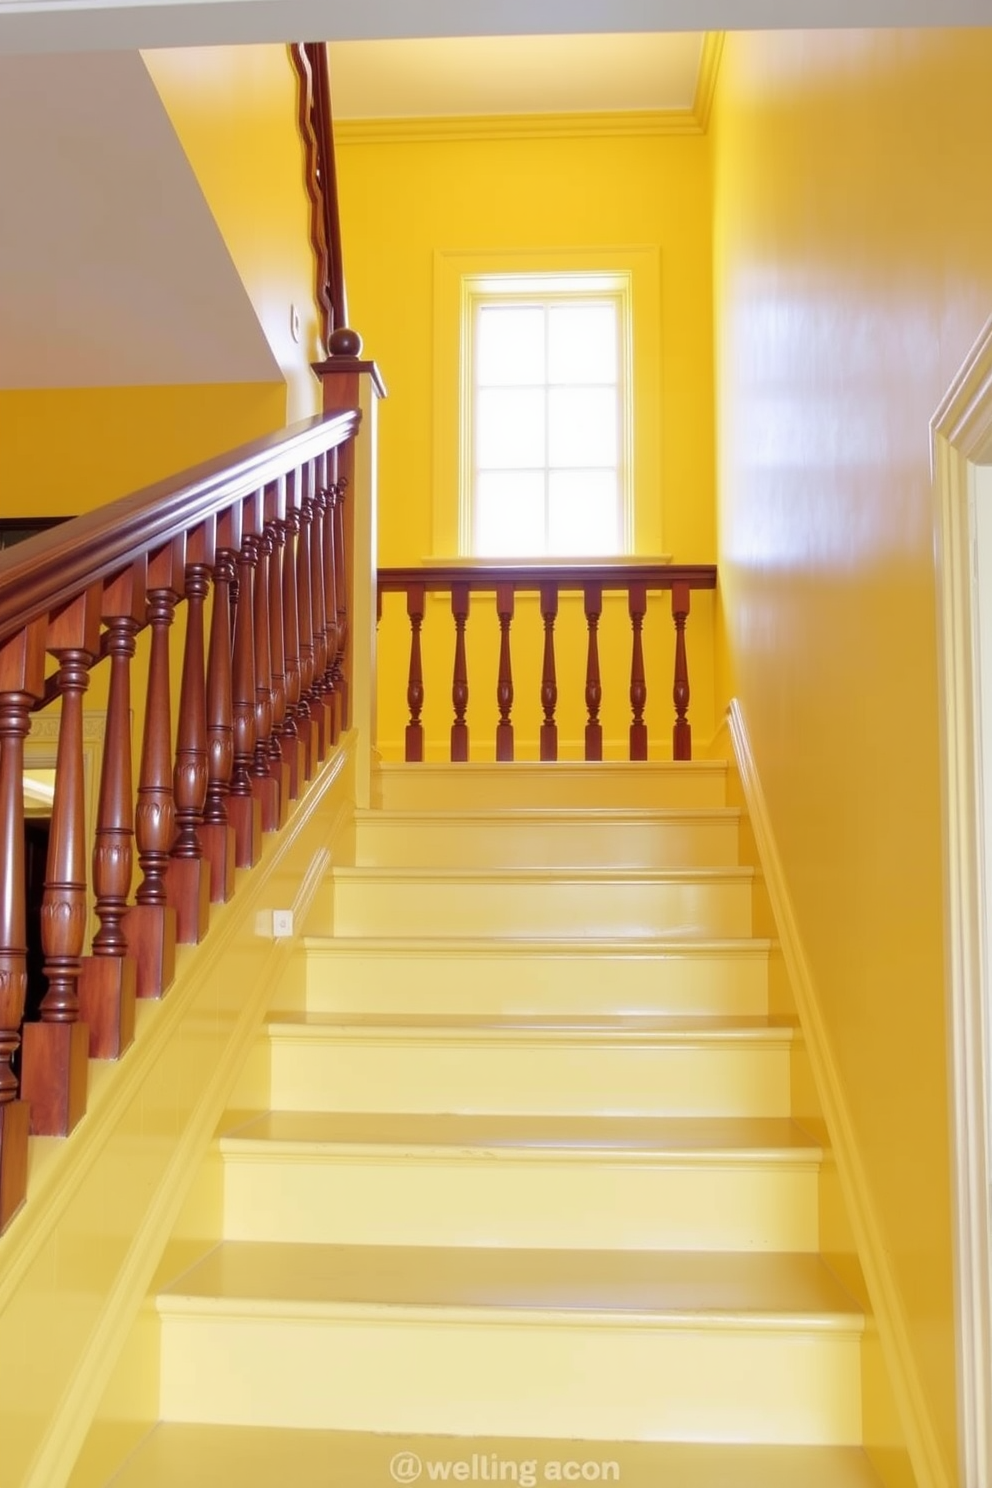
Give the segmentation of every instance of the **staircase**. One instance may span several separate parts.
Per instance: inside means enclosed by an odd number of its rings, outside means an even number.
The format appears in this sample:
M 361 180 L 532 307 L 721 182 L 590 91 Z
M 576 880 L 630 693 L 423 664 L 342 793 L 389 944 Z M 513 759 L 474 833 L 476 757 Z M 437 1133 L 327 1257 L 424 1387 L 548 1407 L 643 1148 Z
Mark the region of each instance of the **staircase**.
M 223 1171 L 223 1240 L 159 1289 L 161 1421 L 113 1478 L 114 1488 L 328 1488 L 374 1488 L 395 1482 L 613 1482 L 643 1488 L 878 1488 L 861 1447 L 860 1351 L 864 1318 L 818 1255 L 818 1145 L 790 1120 L 790 1028 L 767 1017 L 768 943 L 751 938 L 751 870 L 738 865 L 739 815 L 726 807 L 723 765 L 694 765 L 381 767 L 381 808 L 356 815 L 354 864 L 331 868 L 308 934 L 305 996 L 272 1011 L 258 1061 L 260 1110 L 230 1112 L 218 1141 Z

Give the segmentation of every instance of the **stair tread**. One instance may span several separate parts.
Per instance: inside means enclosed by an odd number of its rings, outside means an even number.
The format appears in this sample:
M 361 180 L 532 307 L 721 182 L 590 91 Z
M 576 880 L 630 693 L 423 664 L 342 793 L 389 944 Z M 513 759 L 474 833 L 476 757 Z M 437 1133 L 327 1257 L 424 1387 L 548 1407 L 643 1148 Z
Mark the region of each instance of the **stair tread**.
M 366 1148 L 403 1154 L 498 1154 L 595 1161 L 603 1156 L 670 1159 L 819 1161 L 822 1147 L 795 1123 L 785 1118 L 563 1117 L 559 1116 L 271 1111 L 254 1116 L 225 1131 L 220 1141 L 224 1153 L 268 1152 L 274 1157 L 283 1152 L 327 1148 L 332 1151 Z
M 750 937 L 704 937 L 682 940 L 644 935 L 632 940 L 630 936 L 564 937 L 440 937 L 342 936 L 309 934 L 303 938 L 307 950 L 347 955 L 360 955 L 370 950 L 392 952 L 397 954 L 428 953 L 467 955 L 529 956 L 541 953 L 580 956 L 612 955 L 621 957 L 658 956 L 669 958 L 723 954 L 734 957 L 743 954 L 767 955 L 772 945 L 770 938 Z
M 381 1488 L 394 1481 L 389 1465 L 412 1453 L 422 1465 L 419 1483 L 442 1480 L 442 1470 L 430 1473 L 429 1463 L 471 1462 L 473 1454 L 490 1462 L 536 1463 L 535 1482 L 544 1482 L 547 1462 L 617 1463 L 623 1488 L 814 1488 L 880 1488 L 880 1482 L 861 1448 L 592 1441 L 491 1437 L 418 1436 L 262 1427 L 210 1426 L 162 1422 L 147 1435 L 113 1482 L 113 1488 L 267 1488 L 284 1481 L 296 1488 L 326 1488 L 332 1483 L 355 1488 Z
M 552 806 L 524 806 L 438 809 L 422 808 L 357 808 L 354 815 L 357 824 L 381 821 L 393 821 L 442 826 L 465 821 L 522 825 L 540 825 L 563 822 L 593 824 L 681 821 L 698 822 L 741 820 L 742 809 L 732 806 L 666 806 L 618 807 L 593 805 L 580 807 Z
M 398 1034 L 446 1039 L 478 1037 L 593 1042 L 693 1042 L 732 1039 L 736 1041 L 789 1041 L 793 1036 L 792 1025 L 761 1015 L 702 1015 L 639 1013 L 596 1016 L 552 1016 L 540 1014 L 345 1012 L 277 1011 L 269 1015 L 268 1030 L 286 1036 L 336 1032 L 340 1035 Z
M 472 1454 L 499 1462 L 536 1463 L 535 1482 L 542 1483 L 547 1462 L 617 1463 L 623 1488 L 822 1488 L 880 1488 L 880 1481 L 860 1448 L 591 1441 L 517 1438 L 387 1435 L 353 1432 L 161 1423 L 146 1436 L 113 1481 L 113 1488 L 257 1488 L 288 1481 L 295 1488 L 328 1488 L 328 1484 L 347 1484 L 349 1488 L 381 1488 L 394 1481 L 390 1468 L 405 1454 L 413 1454 L 422 1465 L 420 1483 L 441 1480 L 441 1471 L 430 1472 L 429 1463 L 471 1462 Z
M 555 885 L 705 883 L 751 883 L 754 878 L 754 869 L 749 866 L 720 865 L 688 868 L 568 867 L 511 867 L 359 866 L 337 864 L 329 869 L 329 878 L 343 882 L 360 880 L 445 883 L 508 883 L 529 882 Z
M 861 1328 L 863 1319 L 857 1305 L 817 1255 L 788 1253 L 516 1250 L 511 1248 L 368 1246 L 231 1241 L 222 1243 L 158 1294 L 159 1311 L 220 1310 L 239 1304 L 268 1314 L 340 1308 L 442 1310 L 475 1314 L 517 1312 L 594 1319 L 598 1317 L 717 1324 Z

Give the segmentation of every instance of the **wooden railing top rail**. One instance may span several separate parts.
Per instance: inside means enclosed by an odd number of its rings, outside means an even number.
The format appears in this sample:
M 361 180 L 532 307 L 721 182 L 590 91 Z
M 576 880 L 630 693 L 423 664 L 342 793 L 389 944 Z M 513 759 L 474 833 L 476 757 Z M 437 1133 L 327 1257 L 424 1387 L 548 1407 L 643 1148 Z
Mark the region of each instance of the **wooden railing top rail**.
M 484 561 L 476 563 L 380 568 L 378 574 L 379 592 L 404 592 L 412 585 L 422 586 L 427 592 L 448 591 L 455 585 L 466 586 L 472 591 L 487 592 L 508 584 L 519 590 L 538 590 L 546 585 L 555 585 L 559 591 L 581 591 L 588 585 L 599 585 L 606 589 L 622 590 L 638 584 L 650 590 L 663 591 L 684 583 L 691 589 L 715 589 L 717 571 L 715 565 L 680 565 L 663 563 L 619 561 L 615 562 L 495 565 Z
M 76 596 L 82 588 L 111 576 L 132 560 L 159 547 L 329 449 L 344 443 L 356 431 L 360 417 L 356 410 L 305 419 L 276 434 L 252 442 L 82 516 L 0 554 L 0 646 L 32 620 L 51 613 Z

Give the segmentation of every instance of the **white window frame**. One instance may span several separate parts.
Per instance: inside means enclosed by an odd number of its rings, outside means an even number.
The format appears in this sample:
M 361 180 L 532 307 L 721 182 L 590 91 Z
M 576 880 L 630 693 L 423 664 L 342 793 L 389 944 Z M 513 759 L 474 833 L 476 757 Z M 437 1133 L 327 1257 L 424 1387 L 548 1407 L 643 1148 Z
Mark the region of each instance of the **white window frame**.
M 459 442 L 461 457 L 459 484 L 459 553 L 476 558 L 477 468 L 475 445 L 476 339 L 480 313 L 485 307 L 508 303 L 541 305 L 611 302 L 615 308 L 618 341 L 617 354 L 618 446 L 617 549 L 607 552 L 572 551 L 558 554 L 538 553 L 526 556 L 551 562 L 620 557 L 633 552 L 633 419 L 631 395 L 632 379 L 632 299 L 630 271 L 592 273 L 570 272 L 481 274 L 462 276 L 462 346 L 459 407 Z M 545 522 L 548 512 L 549 451 L 545 455 Z M 519 561 L 518 555 L 503 555 L 510 561 Z
M 434 255 L 433 354 L 432 527 L 428 561 L 473 561 L 465 482 L 463 478 L 465 444 L 462 381 L 467 331 L 465 312 L 466 282 L 508 275 L 539 276 L 565 274 L 624 277 L 629 285 L 628 330 L 626 343 L 630 440 L 625 463 L 624 557 L 663 555 L 661 427 L 661 254 L 657 244 L 581 249 L 501 249 L 462 251 L 437 249 Z M 548 566 L 570 559 L 534 559 Z

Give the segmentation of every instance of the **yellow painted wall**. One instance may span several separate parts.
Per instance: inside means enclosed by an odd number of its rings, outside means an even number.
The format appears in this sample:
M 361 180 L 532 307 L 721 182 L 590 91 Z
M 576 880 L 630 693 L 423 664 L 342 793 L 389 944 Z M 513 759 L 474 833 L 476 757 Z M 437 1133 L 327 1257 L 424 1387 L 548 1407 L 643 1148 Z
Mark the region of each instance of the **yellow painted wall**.
M 660 249 L 661 298 L 660 465 L 660 484 L 643 498 L 659 504 L 663 547 L 679 561 L 712 561 L 715 554 L 711 335 L 711 209 L 708 141 L 704 137 L 474 140 L 338 144 L 338 166 L 351 320 L 382 369 L 391 395 L 382 408 L 380 448 L 380 564 L 405 565 L 450 555 L 433 553 L 434 392 L 434 257 L 437 250 L 464 253 L 654 245 Z M 488 599 L 476 607 L 487 616 L 469 623 L 470 668 L 474 671 L 473 752 L 490 752 L 497 715 L 494 696 L 498 633 Z M 386 613 L 381 634 L 380 739 L 397 745 L 404 725 L 408 633 L 401 603 L 394 618 Z M 440 752 L 450 720 L 451 620 L 440 603 L 431 606 L 425 628 L 428 669 L 425 720 Z M 535 614 L 517 620 L 517 702 L 522 732 L 536 747 L 540 620 Z M 616 621 L 617 642 L 604 650 L 606 733 L 623 742 L 628 717 L 629 625 L 621 614 Z M 558 679 L 563 736 L 581 737 L 584 619 L 574 615 L 575 641 L 570 644 L 564 624 Z M 658 745 L 671 752 L 671 622 L 661 598 L 652 643 Z M 708 654 L 708 609 L 702 600 L 690 628 L 690 653 L 698 658 L 693 709 L 698 739 L 707 741 L 713 732 L 712 682 L 703 660 Z M 658 327 L 634 326 L 634 337 L 658 334 Z
M 319 389 L 308 368 L 318 356 L 318 328 L 314 294 L 314 263 L 309 244 L 309 206 L 304 184 L 303 148 L 298 128 L 296 79 L 286 47 L 273 45 L 174 49 L 144 52 L 142 56 L 213 214 L 288 385 L 288 418 L 292 421 L 319 411 Z M 298 307 L 301 321 L 300 341 L 294 341 L 290 327 L 291 305 Z
M 286 389 L 281 383 L 195 386 L 20 390 L 0 391 L 0 516 L 78 515 L 282 427 L 286 420 Z
M 824 1022 L 865 1169 L 946 1482 L 956 1482 L 954 1364 L 932 517 L 927 423 L 992 307 L 992 203 L 986 186 L 992 161 L 992 30 L 732 35 L 725 48 L 713 129 L 720 565 L 724 620 L 717 692 L 740 696 Z

